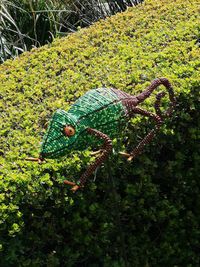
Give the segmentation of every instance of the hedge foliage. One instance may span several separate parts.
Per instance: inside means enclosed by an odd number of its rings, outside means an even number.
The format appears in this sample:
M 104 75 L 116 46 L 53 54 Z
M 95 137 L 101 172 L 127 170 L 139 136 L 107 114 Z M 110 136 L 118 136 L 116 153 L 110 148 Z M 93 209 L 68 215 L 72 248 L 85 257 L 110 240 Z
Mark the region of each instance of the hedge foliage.
M 199 156 L 200 147 L 199 138 L 200 120 L 199 116 L 200 64 L 200 33 L 199 20 L 200 6 L 196 0 L 185 1 L 179 0 L 149 0 L 143 4 L 91 26 L 67 37 L 54 41 L 52 45 L 33 50 L 12 61 L 6 61 L 0 68 L 1 145 L 0 150 L 1 159 L 0 198 L 0 266 L 85 266 L 89 267 L 102 266 L 108 267 L 139 266 L 151 267 L 160 266 L 181 266 L 194 267 L 200 265 L 199 249 L 200 245 L 200 178 Z M 116 151 L 130 149 L 153 127 L 153 123 L 144 118 L 137 117 L 133 119 L 125 133 L 119 133 L 119 139 L 114 141 L 114 152 L 107 163 L 97 170 L 95 183 L 91 177 L 85 189 L 74 194 L 61 182 L 66 178 L 72 180 L 79 177 L 91 159 L 89 150 L 83 153 L 73 152 L 64 158 L 49 161 L 42 165 L 23 160 L 28 156 L 37 157 L 44 126 L 53 112 L 59 108 L 67 110 L 72 102 L 91 88 L 103 86 L 118 88 L 133 94 L 142 90 L 156 77 L 165 76 L 173 83 L 177 100 L 177 106 L 172 118 L 167 120 L 154 140 L 136 160 L 129 164 Z M 152 109 L 156 97 L 151 97 L 143 105 L 148 111 Z M 162 104 L 166 107 L 168 102 L 167 97 Z

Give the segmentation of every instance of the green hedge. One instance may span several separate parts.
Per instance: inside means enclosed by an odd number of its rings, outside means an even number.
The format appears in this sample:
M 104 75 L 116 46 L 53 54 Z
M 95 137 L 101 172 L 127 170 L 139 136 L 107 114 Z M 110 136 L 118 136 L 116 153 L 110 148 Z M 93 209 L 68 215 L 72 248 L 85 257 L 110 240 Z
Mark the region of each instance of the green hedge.
M 138 267 L 173 266 L 195 267 L 200 265 L 199 249 L 200 245 L 200 178 L 199 156 L 200 147 L 199 138 L 200 120 L 199 116 L 200 64 L 200 47 L 199 6 L 196 0 L 184 1 L 150 0 L 145 3 L 120 14 L 99 22 L 87 29 L 83 29 L 65 38 L 56 40 L 52 45 L 33 50 L 12 61 L 6 61 L 0 68 L 1 117 L 0 180 L 0 266 L 83 266 L 92 267 L 96 266 L 113 267 L 134 266 Z M 95 183 L 92 177 L 83 191 L 72 194 L 62 182 L 65 178 L 70 180 L 79 177 L 91 159 L 88 150 L 82 154 L 73 152 L 65 158 L 50 160 L 42 166 L 32 162 L 23 161 L 28 156 L 38 156 L 39 143 L 44 132 L 43 127 L 51 115 L 57 108 L 68 109 L 71 102 L 92 88 L 103 86 L 118 88 L 133 94 L 142 90 L 156 77 L 165 76 L 173 83 L 177 100 L 177 106 L 172 118 L 167 120 L 156 138 L 136 160 L 129 164 L 116 151 L 132 148 L 153 126 L 152 122 L 138 116 L 130 122 L 129 128 L 113 142 L 115 151 L 107 163 L 98 170 Z M 152 109 L 156 97 L 151 97 L 143 105 L 148 111 Z M 168 98 L 163 101 L 163 106 L 167 106 Z

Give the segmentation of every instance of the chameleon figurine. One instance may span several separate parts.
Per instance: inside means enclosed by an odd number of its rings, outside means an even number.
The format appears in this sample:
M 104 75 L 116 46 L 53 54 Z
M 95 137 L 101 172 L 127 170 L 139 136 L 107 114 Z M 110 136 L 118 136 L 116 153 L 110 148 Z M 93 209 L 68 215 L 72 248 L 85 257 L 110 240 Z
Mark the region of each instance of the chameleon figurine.
M 102 146 L 99 151 L 93 152 L 97 156 L 94 162 L 90 164 L 80 178 L 76 183 L 64 179 L 64 183 L 72 186 L 72 191 L 74 192 L 83 187 L 87 179 L 96 169 L 100 164 L 104 162 L 112 150 L 112 138 L 117 137 L 122 130 L 126 127 L 127 123 L 136 113 L 151 118 L 155 122 L 155 126 L 134 149 L 131 153 L 121 152 L 119 153 L 128 158 L 129 162 L 142 151 L 144 146 L 150 142 L 153 138 L 163 122 L 164 117 L 170 116 L 172 114 L 175 104 L 174 90 L 167 78 L 157 78 L 142 92 L 135 96 L 133 96 L 123 91 L 111 88 L 101 88 L 89 90 L 84 95 L 77 99 L 67 112 L 63 110 L 59 109 L 54 113 L 50 121 L 42 141 L 41 150 L 38 158 L 27 158 L 27 160 L 36 161 L 40 163 L 47 158 L 52 159 L 67 155 L 70 151 L 77 150 L 82 151 L 88 148 L 88 146 Z M 168 109 L 162 114 L 160 107 L 161 98 L 166 94 L 162 91 L 156 95 L 156 100 L 154 105 L 155 109 L 155 113 L 149 112 L 137 106 L 152 94 L 152 93 L 159 85 L 164 85 L 168 91 L 170 103 Z

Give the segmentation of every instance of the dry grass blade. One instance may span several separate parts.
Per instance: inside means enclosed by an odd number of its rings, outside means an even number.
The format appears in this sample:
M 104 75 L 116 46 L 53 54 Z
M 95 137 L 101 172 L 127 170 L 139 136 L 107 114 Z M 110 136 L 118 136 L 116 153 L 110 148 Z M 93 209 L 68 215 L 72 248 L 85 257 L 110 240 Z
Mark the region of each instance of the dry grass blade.
M 56 37 L 65 35 L 71 32 L 76 32 L 78 27 L 86 27 L 92 24 L 98 20 L 114 14 L 117 12 L 122 12 L 129 6 L 135 5 L 143 1 L 121 0 L 108 1 L 98 0 L 46 0 L 48 1 L 40 0 L 36 1 L 30 0 L 23 1 L 17 0 L 13 0 L 9 1 L 5 0 L 1 0 L 0 11 L 0 57 L 0 61 L 3 62 L 8 58 L 18 56 L 19 53 L 29 50 L 33 47 L 37 47 L 49 43 Z

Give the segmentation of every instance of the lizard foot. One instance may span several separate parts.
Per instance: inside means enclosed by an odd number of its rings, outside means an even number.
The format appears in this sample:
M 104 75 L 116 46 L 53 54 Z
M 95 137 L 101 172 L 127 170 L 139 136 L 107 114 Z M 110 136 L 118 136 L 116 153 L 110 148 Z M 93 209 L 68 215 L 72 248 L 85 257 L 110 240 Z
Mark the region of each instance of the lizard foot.
M 101 150 L 95 151 L 90 153 L 92 157 L 93 156 L 98 155 L 102 153 L 103 151 L 103 149 L 99 149 Z
M 34 161 L 40 163 L 38 164 L 43 164 L 41 163 L 46 161 L 44 159 L 39 157 L 40 158 L 27 157 L 29 158 L 25 158 L 25 160 L 30 161 Z
M 64 184 L 66 184 L 72 186 L 72 188 L 70 189 L 74 194 L 80 187 L 80 186 L 73 182 L 66 180 L 64 180 Z
M 131 155 L 129 153 L 123 152 L 119 152 L 119 154 L 125 157 L 129 158 Z
M 126 157 L 129 162 L 133 160 L 132 159 L 135 157 L 129 153 L 123 152 L 119 152 L 119 154 L 125 157 Z
M 134 156 L 132 155 L 130 155 L 127 160 L 129 161 L 127 162 L 131 162 L 133 160 Z
M 77 185 L 76 185 L 72 187 L 71 190 L 73 193 L 74 193 L 81 187 Z

